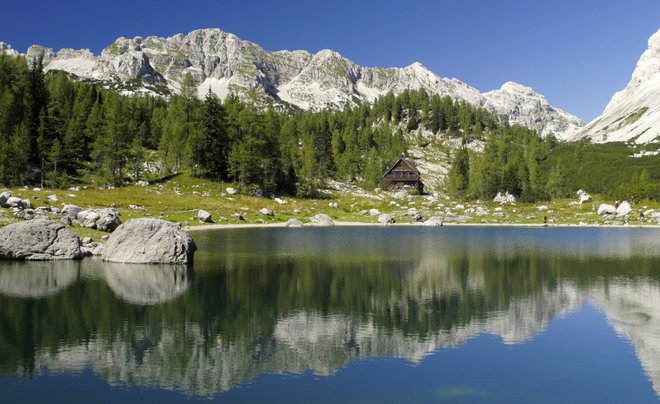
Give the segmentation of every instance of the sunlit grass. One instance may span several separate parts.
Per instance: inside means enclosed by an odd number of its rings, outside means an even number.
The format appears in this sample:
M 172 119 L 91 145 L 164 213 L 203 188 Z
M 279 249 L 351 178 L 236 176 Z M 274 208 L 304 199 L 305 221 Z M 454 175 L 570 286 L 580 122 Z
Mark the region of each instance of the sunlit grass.
M 541 224 L 543 216 L 547 215 L 551 225 L 607 224 L 595 213 L 600 203 L 615 203 L 597 196 L 582 205 L 575 204 L 574 199 L 556 199 L 549 202 L 546 210 L 538 210 L 545 202 L 504 205 L 490 201 L 486 202 L 472 201 L 463 202 L 450 199 L 442 195 L 435 200 L 429 200 L 427 195 L 412 196 L 404 200 L 395 199 L 392 193 L 379 190 L 369 191 L 367 195 L 356 195 L 340 191 L 328 191 L 327 199 L 307 199 L 279 196 L 288 202 L 280 205 L 271 198 L 260 198 L 243 195 L 228 195 L 227 187 L 237 187 L 233 184 L 217 182 L 196 178 L 184 173 L 161 183 L 152 184 L 146 187 L 132 186 L 113 189 L 97 189 L 63 190 L 15 188 L 11 190 L 14 195 L 31 200 L 34 207 L 49 205 L 60 209 L 66 204 L 73 204 L 85 208 L 97 208 L 116 207 L 123 222 L 131 218 L 148 217 L 160 218 L 187 226 L 201 225 L 196 216 L 199 209 L 209 211 L 217 224 L 238 224 L 281 223 L 295 217 L 307 222 L 310 217 L 318 213 L 325 213 L 337 221 L 377 223 L 377 217 L 358 213 L 373 208 L 394 216 L 397 223 L 410 223 L 412 218 L 404 213 L 411 208 L 415 208 L 427 219 L 433 216 L 445 216 L 448 211 L 460 215 L 469 216 L 468 224 Z M 660 203 L 652 200 L 632 204 L 633 211 L 629 216 L 631 224 L 638 224 L 639 210 L 653 209 L 660 210 Z M 81 236 L 88 236 L 97 240 L 106 233 L 73 225 L 72 230 Z M 0 215 L 0 225 L 19 221 L 5 208 Z M 488 214 L 480 217 L 463 211 L 470 208 L 482 207 L 488 210 Z M 274 212 L 274 216 L 265 216 L 258 211 L 264 207 Z M 48 195 L 57 195 L 58 202 L 48 202 Z M 245 220 L 241 221 L 233 217 L 233 213 L 241 213 Z M 493 216 L 497 208 L 501 208 L 502 217 Z

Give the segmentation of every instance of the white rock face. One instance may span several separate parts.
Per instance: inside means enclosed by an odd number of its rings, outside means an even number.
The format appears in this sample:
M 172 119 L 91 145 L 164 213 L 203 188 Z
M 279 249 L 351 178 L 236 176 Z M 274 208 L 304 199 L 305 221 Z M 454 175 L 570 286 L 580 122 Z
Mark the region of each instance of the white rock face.
M 58 52 L 36 45 L 28 48 L 27 57 L 43 56 L 45 70 L 64 70 L 81 78 L 100 82 L 114 88 L 127 88 L 126 83 L 132 81 L 131 91 L 136 91 L 134 85 L 136 80 L 141 83 L 138 92 L 167 93 L 179 91 L 184 76 L 190 72 L 198 88 L 198 94 L 202 95 L 210 90 L 223 99 L 232 92 L 245 98 L 249 93 L 264 101 L 271 99 L 282 105 L 290 104 L 305 109 L 339 109 L 360 103 L 370 103 L 391 91 L 395 94 L 414 89 L 423 89 L 430 93 L 466 101 L 473 105 L 487 108 L 499 114 L 508 116 L 511 122 L 525 125 L 537 130 L 543 135 L 553 133 L 560 138 L 571 136 L 583 123 L 577 118 L 550 105 L 545 98 L 527 87 L 511 82 L 504 84 L 501 89 L 482 94 L 476 89 L 456 79 L 439 77 L 418 62 L 402 68 L 361 67 L 332 50 L 322 50 L 315 54 L 304 51 L 286 51 L 268 52 L 257 45 L 217 29 L 203 29 L 166 38 L 152 36 L 118 39 L 97 57 L 87 50 L 62 49 Z
M 534 129 L 543 135 L 553 133 L 558 138 L 564 140 L 570 138 L 585 125 L 579 118 L 549 104 L 545 97 L 537 93 L 531 88 L 512 82 L 507 82 L 499 89 L 483 94 L 487 99 L 485 106 L 490 109 L 507 115 L 510 122 Z
M 647 50 L 641 55 L 631 79 L 625 89 L 614 94 L 602 115 L 591 122 L 582 130 L 570 138 L 570 140 L 588 138 L 597 143 L 619 141 L 632 141 L 641 144 L 660 141 L 660 92 L 660 30 L 650 37 Z
M 601 204 L 598 209 L 597 214 L 600 215 L 606 214 L 608 215 L 612 215 L 616 213 L 616 209 L 613 205 L 605 204 Z
M 622 202 L 621 202 L 616 210 L 616 215 L 620 217 L 628 215 L 632 210 L 630 204 L 626 201 Z

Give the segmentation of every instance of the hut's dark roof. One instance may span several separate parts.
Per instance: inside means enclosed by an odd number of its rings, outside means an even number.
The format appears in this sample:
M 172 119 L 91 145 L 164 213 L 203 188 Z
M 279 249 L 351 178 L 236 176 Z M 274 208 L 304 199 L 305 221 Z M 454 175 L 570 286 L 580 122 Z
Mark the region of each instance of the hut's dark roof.
M 401 163 L 403 163 L 407 165 L 419 178 L 420 174 L 415 164 L 411 161 L 402 157 L 403 158 L 400 158 L 389 168 L 388 169 L 383 176 L 384 177 L 388 175 L 391 171 Z

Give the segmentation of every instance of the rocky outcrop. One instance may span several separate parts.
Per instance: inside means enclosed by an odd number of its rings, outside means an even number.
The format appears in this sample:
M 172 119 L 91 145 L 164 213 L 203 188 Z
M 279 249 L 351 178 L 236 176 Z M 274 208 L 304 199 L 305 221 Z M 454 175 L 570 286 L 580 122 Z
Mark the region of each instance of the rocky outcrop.
M 197 217 L 198 221 L 202 222 L 203 223 L 211 223 L 213 222 L 211 213 L 207 211 L 200 209 L 198 212 Z
M 192 263 L 196 246 L 193 240 L 179 225 L 161 220 L 149 218 L 128 220 L 117 228 L 110 236 L 107 242 L 102 256 L 104 261 L 128 263 L 138 263 L 185 264 Z
M 80 238 L 59 222 L 54 222 L 46 217 L 37 217 L 37 218 L 13 224 L 0 228 L 0 259 L 33 260 L 76 259 L 83 257 L 80 247 Z
M 641 56 L 627 86 L 622 90 L 614 94 L 601 116 L 596 118 L 580 131 L 568 140 L 589 139 L 593 142 L 599 143 L 608 142 L 625 142 L 630 141 L 640 144 L 650 143 L 660 139 L 660 99 L 657 95 L 660 90 L 660 29 L 648 39 L 648 48 Z

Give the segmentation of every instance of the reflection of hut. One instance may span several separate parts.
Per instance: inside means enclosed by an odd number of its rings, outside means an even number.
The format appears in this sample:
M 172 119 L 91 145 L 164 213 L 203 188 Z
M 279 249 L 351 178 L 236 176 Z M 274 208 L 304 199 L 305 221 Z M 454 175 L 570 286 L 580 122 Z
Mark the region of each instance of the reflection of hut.
M 383 180 L 387 189 L 403 189 L 407 188 L 414 189 L 421 193 L 423 190 L 423 184 L 420 178 L 420 174 L 414 163 L 402 157 L 396 162 L 396 163 L 387 170 L 383 177 Z

